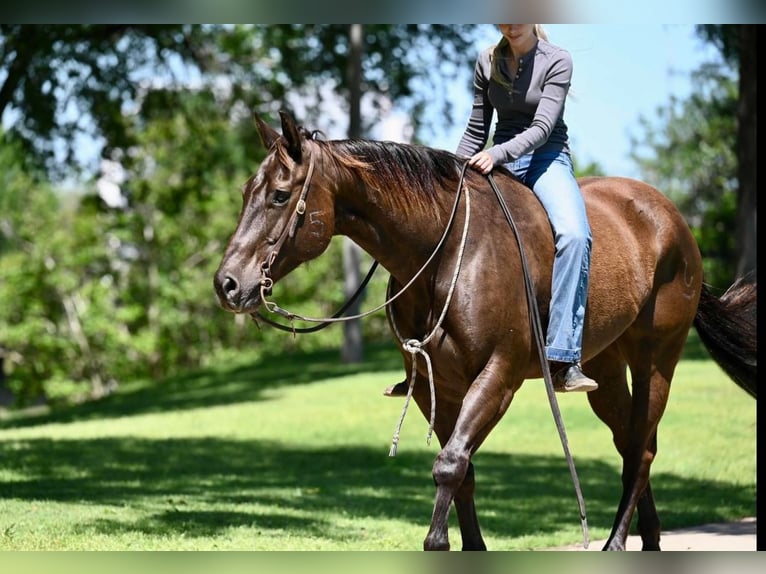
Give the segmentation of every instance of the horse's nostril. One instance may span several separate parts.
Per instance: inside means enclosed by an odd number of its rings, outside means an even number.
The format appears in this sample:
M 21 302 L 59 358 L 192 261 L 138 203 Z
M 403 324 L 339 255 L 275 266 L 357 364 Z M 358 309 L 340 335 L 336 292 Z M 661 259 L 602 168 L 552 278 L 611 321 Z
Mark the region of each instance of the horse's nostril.
M 225 294 L 230 295 L 237 291 L 239 286 L 237 281 L 232 277 L 227 275 L 224 279 L 223 284 L 223 289 Z

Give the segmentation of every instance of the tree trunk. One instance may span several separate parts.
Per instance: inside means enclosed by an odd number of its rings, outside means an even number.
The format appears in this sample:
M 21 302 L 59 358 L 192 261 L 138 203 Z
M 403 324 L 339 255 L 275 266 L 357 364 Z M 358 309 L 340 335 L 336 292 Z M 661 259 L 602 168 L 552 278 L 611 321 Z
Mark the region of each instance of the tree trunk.
M 363 40 L 362 24 L 352 24 L 349 31 L 350 39 L 350 52 L 347 73 L 349 89 L 349 123 L 348 138 L 361 138 L 361 96 Z M 347 300 L 352 296 L 361 280 L 359 268 L 360 268 L 361 250 L 354 242 L 347 237 L 343 237 L 343 246 L 344 293 Z M 363 355 L 362 324 L 358 318 L 354 320 L 343 322 L 344 330 L 344 338 L 341 353 L 342 360 L 346 363 L 357 363 L 362 361 Z M 358 315 L 360 309 L 357 301 L 348 308 L 348 315 Z
M 5 372 L 5 359 L 3 347 L 0 345 L 0 409 L 11 407 L 15 401 L 15 397 L 12 391 L 7 387 L 7 378 Z
M 757 25 L 740 25 L 738 37 L 739 67 L 738 136 L 738 178 L 739 182 L 736 221 L 736 243 L 738 255 L 737 277 L 751 273 L 754 282 L 757 262 L 756 244 L 757 236 L 756 174 L 757 160 L 757 108 L 756 91 L 758 70 L 756 61 L 757 45 Z
M 91 385 L 90 398 L 100 398 L 104 395 L 105 387 L 100 372 L 99 362 L 92 350 L 87 337 L 84 331 L 81 319 L 81 309 L 83 305 L 81 299 L 77 294 L 71 295 L 64 293 L 60 293 L 60 298 L 62 302 L 67 320 L 70 334 L 79 348 L 82 356 L 83 369 L 83 374 L 89 377 Z

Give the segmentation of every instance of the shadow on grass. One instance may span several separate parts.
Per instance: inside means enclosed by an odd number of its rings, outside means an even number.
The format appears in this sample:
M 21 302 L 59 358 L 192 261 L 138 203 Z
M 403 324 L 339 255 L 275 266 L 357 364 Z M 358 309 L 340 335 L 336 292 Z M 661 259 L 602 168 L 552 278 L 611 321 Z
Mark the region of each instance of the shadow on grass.
M 271 442 L 250 442 L 211 438 L 165 439 L 123 438 L 99 438 L 91 440 L 24 439 L 0 442 L 0 458 L 7 473 L 25 478 L 0 482 L 0 497 L 8 499 L 131 507 L 131 512 L 115 512 L 76 526 L 80 529 L 92 529 L 108 536 L 133 531 L 147 535 L 224 536 L 230 527 L 252 528 L 253 541 L 263 531 L 283 531 L 330 540 L 353 540 L 354 533 L 332 522 L 338 514 L 351 519 L 400 519 L 423 526 L 424 537 L 431 514 L 434 491 L 429 473 L 435 452 L 404 452 L 392 459 L 376 448 L 348 446 L 339 448 L 302 449 Z M 486 535 L 513 538 L 527 534 L 555 532 L 568 523 L 579 527 L 576 499 L 565 461 L 560 457 L 479 453 L 476 457 L 477 505 L 483 529 Z M 754 513 L 755 488 L 720 481 L 694 480 L 686 476 L 658 473 L 652 481 L 664 529 L 719 521 Z M 586 501 L 589 527 L 610 528 L 619 497 L 620 476 L 613 466 L 596 460 L 578 460 L 578 472 Z M 453 530 L 453 543 L 459 548 L 459 533 Z M 413 550 L 420 549 L 420 541 L 413 541 Z
M 267 356 L 251 363 L 242 363 L 232 366 L 221 365 L 189 372 L 157 381 L 146 381 L 99 400 L 87 402 L 76 406 L 58 407 L 51 410 L 0 420 L 0 429 L 17 428 L 53 423 L 63 423 L 93 419 L 103 419 L 133 415 L 224 405 L 263 399 L 264 391 L 290 385 L 303 384 L 335 377 L 361 373 L 399 370 L 404 374 L 401 356 L 393 343 L 380 343 L 366 346 L 364 363 L 344 364 L 340 359 L 338 349 Z M 705 360 L 710 358 L 694 329 L 691 330 L 683 356 L 683 360 Z
M 0 429 L 17 428 L 53 423 L 62 423 L 94 419 L 105 419 L 133 415 L 226 405 L 240 402 L 262 400 L 264 391 L 285 386 L 309 383 L 330 378 L 368 372 L 403 369 L 401 356 L 394 346 L 390 344 L 367 345 L 364 363 L 344 364 L 340 359 L 338 349 L 267 356 L 255 362 L 230 366 L 222 365 L 186 373 L 158 381 L 134 385 L 132 390 L 124 389 L 100 400 L 73 406 L 55 408 L 47 412 L 0 420 Z

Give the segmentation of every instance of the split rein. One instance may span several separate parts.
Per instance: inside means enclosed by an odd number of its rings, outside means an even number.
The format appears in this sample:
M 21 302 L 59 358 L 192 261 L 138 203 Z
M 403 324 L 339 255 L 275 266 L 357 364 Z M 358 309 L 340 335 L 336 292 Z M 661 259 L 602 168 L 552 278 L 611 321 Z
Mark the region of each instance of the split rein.
M 391 312 L 391 325 L 403 349 L 412 354 L 413 361 L 406 399 L 392 441 L 389 456 L 396 456 L 401 428 L 412 394 L 416 377 L 417 355 L 423 355 L 428 373 L 431 401 L 429 429 L 426 440 L 429 445 L 435 422 L 435 389 L 431 360 L 424 348 L 442 324 L 454 293 L 465 248 L 470 217 L 470 195 L 468 186 L 464 182 L 468 161 L 463 164 L 451 214 L 445 230 L 431 255 L 405 286 L 393 295 L 387 290 L 387 299 L 376 307 L 360 314 L 349 316 L 342 316 L 367 286 L 379 264 L 375 260 L 366 276 L 350 299 L 330 318 L 314 318 L 293 313 L 266 299 L 273 286 L 273 281 L 270 276 L 270 268 L 286 240 L 293 237 L 306 208 L 306 200 L 314 167 L 314 158 L 311 156 L 305 181 L 294 212 L 266 260 L 261 264 L 262 276 L 260 292 L 262 302 L 269 311 L 287 318 L 292 323 L 289 327 L 268 319 L 258 311 L 251 315 L 257 324 L 259 318 L 275 328 L 294 333 L 308 333 L 317 331 L 336 322 L 356 320 L 372 314 L 388 306 L 410 287 L 429 265 L 441 249 L 453 225 L 462 193 L 466 195 L 465 217 L 461 242 L 452 279 L 442 312 L 430 333 L 421 340 L 403 338 L 399 332 Z M 574 465 L 556 396 L 548 363 L 544 350 L 545 346 L 542 323 L 520 235 L 511 214 L 490 172 L 487 177 L 507 221 L 513 232 L 519 248 L 531 325 L 537 347 L 549 402 L 573 481 L 577 497 L 585 548 L 589 543 L 586 513 L 579 479 Z M 319 324 L 309 328 L 296 328 L 292 322 L 297 320 Z

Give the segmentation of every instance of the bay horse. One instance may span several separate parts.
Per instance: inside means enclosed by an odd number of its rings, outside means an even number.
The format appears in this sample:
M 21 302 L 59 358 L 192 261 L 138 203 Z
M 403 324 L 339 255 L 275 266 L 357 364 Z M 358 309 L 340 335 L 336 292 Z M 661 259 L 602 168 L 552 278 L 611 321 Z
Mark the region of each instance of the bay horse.
M 425 550 L 449 549 L 448 514 L 454 502 L 464 549 L 485 549 L 474 502 L 475 480 L 471 458 L 504 414 L 524 381 L 544 373 L 530 325 L 519 247 L 485 177 L 474 170 L 460 171 L 464 160 L 449 152 L 417 145 L 359 139 L 327 141 L 297 125 L 289 113 L 281 112 L 281 134 L 255 115 L 257 130 L 268 154 L 243 189 L 243 203 L 238 222 L 213 281 L 222 308 L 237 313 L 255 314 L 276 281 L 324 252 L 334 235 L 347 235 L 390 273 L 390 288 L 409 287 L 385 308 L 391 327 L 405 339 L 421 337 L 432 329 L 435 335 L 425 346 L 432 359 L 432 377 L 412 353 L 401 349 L 407 374 L 414 372 L 412 396 L 424 416 L 431 417 L 440 448 L 432 468 L 436 491 L 431 525 L 423 544 Z M 591 177 L 580 180 L 593 237 L 591 272 L 583 342 L 583 371 L 598 382 L 598 389 L 586 395 L 593 411 L 610 429 L 622 462 L 622 494 L 605 550 L 624 550 L 634 512 L 644 550 L 660 550 L 660 524 L 650 484 L 650 467 L 657 451 L 657 428 L 667 402 L 673 376 L 693 324 L 716 361 L 733 380 L 755 397 L 756 351 L 756 284 L 739 280 L 719 299 L 703 281 L 701 254 L 684 218 L 666 196 L 646 183 L 622 177 Z M 492 173 L 518 228 L 543 323 L 547 322 L 554 244 L 548 217 L 534 194 L 507 171 L 499 167 Z M 447 224 L 462 174 L 470 196 L 470 223 L 466 238 L 451 232 L 429 262 Z M 457 229 L 464 225 L 469 211 L 457 210 L 453 217 Z M 453 281 L 456 257 L 463 257 L 457 282 Z M 439 325 L 437 318 L 448 297 L 452 298 Z

